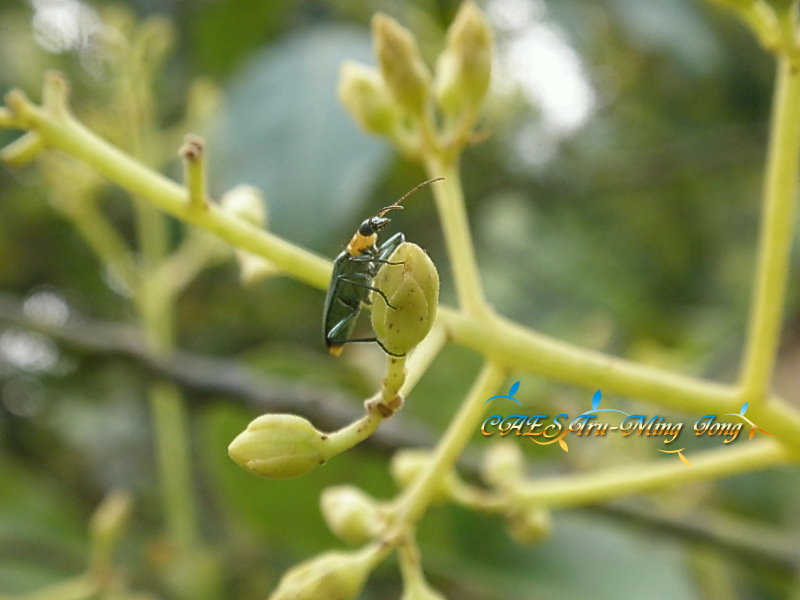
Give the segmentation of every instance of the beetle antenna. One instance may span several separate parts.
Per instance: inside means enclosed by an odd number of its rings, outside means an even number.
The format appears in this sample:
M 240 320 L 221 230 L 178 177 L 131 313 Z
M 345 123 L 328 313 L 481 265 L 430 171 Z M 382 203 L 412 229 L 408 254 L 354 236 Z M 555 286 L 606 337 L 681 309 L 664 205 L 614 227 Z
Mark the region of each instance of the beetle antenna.
M 409 191 L 404 194 L 401 198 L 391 205 L 379 210 L 376 216 L 381 217 L 389 211 L 394 210 L 403 209 L 401 203 L 416 192 L 421 188 L 433 183 L 444 180 L 444 177 L 437 177 L 421 182 Z

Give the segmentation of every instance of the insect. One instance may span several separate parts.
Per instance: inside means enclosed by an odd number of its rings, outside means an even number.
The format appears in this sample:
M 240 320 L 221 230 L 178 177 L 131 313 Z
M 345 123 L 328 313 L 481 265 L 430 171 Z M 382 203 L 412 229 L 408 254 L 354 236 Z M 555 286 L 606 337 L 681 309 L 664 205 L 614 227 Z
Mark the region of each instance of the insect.
M 401 203 L 420 188 L 444 179 L 440 177 L 421 182 L 394 203 L 381 209 L 373 216 L 362 222 L 344 250 L 337 257 L 334 262 L 332 276 L 325 300 L 323 316 L 323 332 L 326 345 L 331 355 L 340 356 L 345 344 L 356 342 L 376 342 L 388 355 L 399 356 L 387 350 L 376 337 L 351 338 L 357 319 L 364 304 L 369 304 L 369 292 L 374 291 L 390 308 L 394 308 L 383 291 L 371 285 L 382 264 L 397 265 L 402 263 L 389 262 L 388 258 L 405 240 L 404 234 L 400 232 L 396 233 L 379 246 L 377 245 L 378 233 L 392 221 L 384 215 L 394 210 L 402 209 Z

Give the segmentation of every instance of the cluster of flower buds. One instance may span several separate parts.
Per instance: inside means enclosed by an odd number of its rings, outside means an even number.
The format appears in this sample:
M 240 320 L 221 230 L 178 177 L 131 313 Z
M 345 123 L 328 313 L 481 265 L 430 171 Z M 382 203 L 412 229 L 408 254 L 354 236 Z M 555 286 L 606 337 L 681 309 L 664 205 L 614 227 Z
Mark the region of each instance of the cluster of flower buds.
M 521 502 L 514 492 L 525 476 L 525 464 L 524 457 L 518 445 L 508 440 L 504 440 L 491 446 L 484 455 L 481 467 L 481 478 L 490 490 L 482 490 L 462 480 L 454 470 L 449 471 L 439 482 L 432 498 L 433 503 L 453 502 L 473 509 L 490 513 L 499 513 L 505 518 L 510 535 L 520 543 L 532 544 L 548 536 L 552 528 L 550 511 L 538 505 L 531 505 Z M 393 479 L 402 490 L 410 487 L 432 461 L 431 453 L 423 450 L 400 450 L 392 458 L 390 469 Z
M 368 132 L 389 137 L 406 153 L 418 153 L 423 145 L 431 142 L 430 138 L 425 138 L 426 128 L 435 111 L 441 115 L 445 124 L 442 136 L 449 143 L 466 142 L 478 116 L 488 89 L 491 70 L 493 40 L 489 25 L 474 1 L 468 0 L 462 4 L 454 21 L 447 33 L 445 48 L 438 58 L 434 74 L 421 56 L 417 42 L 412 33 L 390 17 L 380 14 L 373 17 L 372 26 L 378 69 L 351 62 L 345 63 L 340 77 L 339 98 L 360 126 Z M 433 111 L 435 100 L 437 110 Z
M 412 449 L 396 451 L 391 460 L 390 469 L 392 477 L 400 489 L 408 489 L 413 483 L 430 464 L 433 456 L 429 451 Z M 451 499 L 460 482 L 455 472 L 450 470 L 440 481 L 431 499 L 433 503 L 441 503 Z
M 509 440 L 504 440 L 494 444 L 486 451 L 481 467 L 482 480 L 501 498 L 509 532 L 513 538 L 520 543 L 531 544 L 549 536 L 552 527 L 550 511 L 540 506 L 523 505 L 514 497 L 513 490 L 525 477 L 525 461 L 522 452 L 517 444 Z

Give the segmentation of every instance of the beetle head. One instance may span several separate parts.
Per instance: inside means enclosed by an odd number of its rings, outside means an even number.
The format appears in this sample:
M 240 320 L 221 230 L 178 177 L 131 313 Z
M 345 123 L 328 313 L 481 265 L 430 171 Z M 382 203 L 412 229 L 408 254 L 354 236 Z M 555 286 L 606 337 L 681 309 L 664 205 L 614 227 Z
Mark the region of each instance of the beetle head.
M 376 233 L 385 227 L 390 223 L 391 219 L 382 216 L 391 209 L 403 208 L 399 206 L 391 206 L 383 209 L 374 216 L 363 221 L 358 228 L 358 233 L 363 236 L 367 237 Z

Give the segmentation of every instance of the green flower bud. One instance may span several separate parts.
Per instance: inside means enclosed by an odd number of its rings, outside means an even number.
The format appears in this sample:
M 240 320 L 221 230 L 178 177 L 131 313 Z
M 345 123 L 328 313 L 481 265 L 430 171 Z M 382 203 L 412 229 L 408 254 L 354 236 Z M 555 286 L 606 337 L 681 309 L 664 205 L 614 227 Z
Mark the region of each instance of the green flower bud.
M 392 456 L 390 464 L 390 471 L 393 479 L 401 489 L 406 489 L 417 479 L 425 468 L 431 463 L 432 453 L 424 450 L 399 450 Z M 455 472 L 451 471 L 439 482 L 436 492 L 432 496 L 432 502 L 442 502 L 450 497 L 450 491 L 458 484 Z
M 520 544 L 533 544 L 549 536 L 552 530 L 552 524 L 551 513 L 548 509 L 538 506 L 527 507 L 513 513 L 509 516 L 508 529 L 512 537 Z
M 267 213 L 266 204 L 260 192 L 257 188 L 247 185 L 238 185 L 227 192 L 222 196 L 220 204 L 224 212 L 243 220 L 259 228 L 266 228 L 267 220 Z
M 477 111 L 481 106 L 489 85 L 491 70 L 493 38 L 491 30 L 486 19 L 475 2 L 470 0 L 462 4 L 454 21 L 448 30 L 446 48 L 439 58 L 436 69 L 435 92 L 438 103 L 445 112 L 456 115 L 469 111 Z
M 390 307 L 383 298 L 373 292 L 371 301 L 372 305 L 371 321 L 376 335 L 386 349 L 395 354 L 403 355 L 409 352 L 427 336 L 433 324 L 438 304 L 439 279 L 436 267 L 426 253 L 418 246 L 412 243 L 402 243 L 389 258 L 389 262 L 402 262 L 402 265 L 383 265 L 374 281 L 374 286 L 382 291 L 389 300 Z
M 372 27 L 375 49 L 382 77 L 391 95 L 396 102 L 414 114 L 421 114 L 426 107 L 430 91 L 431 73 L 421 57 L 414 35 L 389 16 L 378 13 L 372 18 Z
M 245 185 L 239 185 L 226 192 L 221 199 L 221 207 L 224 212 L 260 228 L 267 228 L 267 206 L 259 190 L 251 186 Z M 260 256 L 237 248 L 235 255 L 239 265 L 241 282 L 246 285 L 250 285 L 267 277 L 277 274 L 279 270 L 269 261 Z
M 174 44 L 175 32 L 172 22 L 165 16 L 157 14 L 146 19 L 135 29 L 131 38 L 131 47 L 132 53 L 145 67 L 149 67 L 149 72 L 155 72 L 163 63 Z
M 324 553 L 297 565 L 285 574 L 269 600 L 348 600 L 357 598 L 369 573 L 374 567 L 380 557 L 374 545 L 357 552 L 342 552 L 332 551 Z
M 322 513 L 329 527 L 334 534 L 346 543 L 355 544 L 363 543 L 372 539 L 380 530 L 381 520 L 376 501 L 359 489 L 350 485 L 341 485 L 328 488 L 323 491 L 320 500 Z
M 370 133 L 385 135 L 391 133 L 398 117 L 397 110 L 381 77 L 377 70 L 352 61 L 345 61 L 341 68 L 341 72 L 338 93 L 339 99 L 355 119 L 361 128 Z
M 255 419 L 229 444 L 228 451 L 230 458 L 239 465 L 260 476 L 277 479 L 286 479 L 301 476 L 325 462 L 328 436 L 320 432 L 307 420 L 299 416 L 287 414 L 266 414 Z
M 520 481 L 525 471 L 525 459 L 517 443 L 510 440 L 502 440 L 491 445 L 485 453 L 481 467 L 482 478 L 489 486 L 500 489 L 505 489 Z

